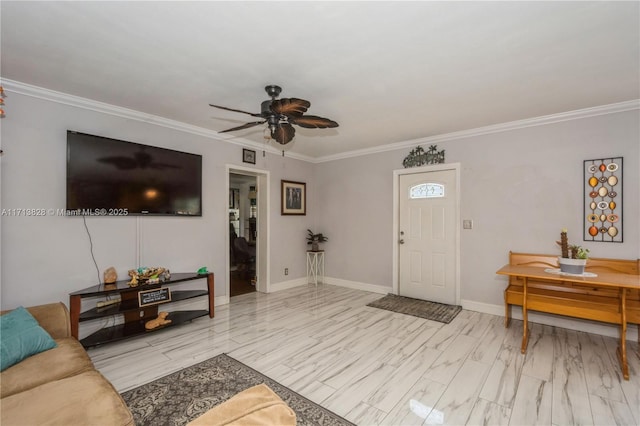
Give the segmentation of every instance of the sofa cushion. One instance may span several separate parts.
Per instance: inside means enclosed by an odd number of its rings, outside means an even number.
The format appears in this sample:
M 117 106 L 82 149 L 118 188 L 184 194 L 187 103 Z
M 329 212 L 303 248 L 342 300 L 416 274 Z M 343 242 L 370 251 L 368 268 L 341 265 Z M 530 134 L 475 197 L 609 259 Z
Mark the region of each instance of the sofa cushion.
M 133 418 L 125 403 L 110 383 L 98 371 L 88 371 L 78 375 L 50 382 L 26 391 L 1 399 L 0 422 L 3 426 L 22 425 L 63 425 L 67 426 L 76 425 L 99 425 L 103 426 L 116 425 L 134 425 Z
M 36 387 L 44 383 L 78 374 L 93 369 L 93 364 L 81 344 L 73 338 L 56 339 L 57 347 L 48 351 L 30 357 L 0 373 L 0 397 L 4 397 Z
M 281 400 L 279 396 L 264 383 L 242 391 L 231 398 L 206 412 L 188 424 L 188 426 L 221 426 L 225 425 L 244 426 L 265 426 L 278 425 L 283 426 L 287 425 L 296 426 L 296 416 L 294 411 Z
M 56 344 L 49 334 L 42 328 L 34 317 L 22 306 L 4 315 L 0 316 L 0 372 L 35 354 L 54 348 Z

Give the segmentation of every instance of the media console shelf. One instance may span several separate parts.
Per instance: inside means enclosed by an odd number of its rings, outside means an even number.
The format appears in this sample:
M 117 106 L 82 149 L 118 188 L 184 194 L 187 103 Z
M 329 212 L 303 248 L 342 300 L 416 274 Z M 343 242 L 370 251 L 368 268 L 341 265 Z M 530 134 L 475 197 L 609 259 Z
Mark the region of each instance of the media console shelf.
M 154 284 L 147 284 L 129 288 L 127 279 L 110 285 L 100 284 L 70 294 L 70 311 L 71 333 L 77 340 L 79 335 L 79 326 L 81 322 L 122 315 L 124 316 L 124 323 L 102 328 L 79 341 L 86 348 L 139 335 L 147 334 L 185 323 L 206 315 L 214 318 L 214 274 L 172 273 L 170 279 Z M 174 311 L 170 312 L 168 318 L 171 323 L 152 330 L 145 330 L 145 322 L 157 317 L 160 305 L 194 298 L 208 296 L 208 310 L 194 310 Z M 152 305 L 139 306 L 139 292 L 169 287 L 171 299 Z M 102 307 L 95 307 L 82 312 L 82 300 L 89 298 L 107 300 L 120 297 L 120 302 Z M 174 286 L 198 279 L 206 279 L 207 283 L 206 289 L 196 290 L 174 290 Z

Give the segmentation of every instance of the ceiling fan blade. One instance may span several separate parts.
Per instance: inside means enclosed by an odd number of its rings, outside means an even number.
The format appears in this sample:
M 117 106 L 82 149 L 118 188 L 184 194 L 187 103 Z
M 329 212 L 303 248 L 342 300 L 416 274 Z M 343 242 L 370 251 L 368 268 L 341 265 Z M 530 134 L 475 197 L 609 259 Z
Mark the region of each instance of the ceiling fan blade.
M 253 113 L 236 109 L 220 106 L 212 104 L 208 104 L 212 107 L 213 107 L 225 110 L 236 112 L 247 114 L 256 117 L 261 117 L 262 115 L 257 113 Z
M 317 116 L 309 115 L 306 115 L 298 117 L 289 117 L 289 122 L 305 128 L 334 128 L 339 126 L 337 122 L 329 119 Z
M 277 142 L 283 145 L 287 144 L 292 140 L 295 135 L 295 129 L 290 124 L 286 123 L 281 123 L 276 130 L 271 133 L 271 137 Z
M 271 106 L 271 110 L 275 113 L 284 115 L 289 116 L 299 116 L 305 113 L 310 106 L 310 102 L 302 99 L 294 98 L 285 98 L 281 99 L 272 101 Z
M 220 133 L 230 132 L 233 131 L 240 130 L 256 126 L 262 124 L 263 124 L 267 121 L 265 120 L 262 121 L 250 122 L 240 126 L 224 130 L 219 132 Z

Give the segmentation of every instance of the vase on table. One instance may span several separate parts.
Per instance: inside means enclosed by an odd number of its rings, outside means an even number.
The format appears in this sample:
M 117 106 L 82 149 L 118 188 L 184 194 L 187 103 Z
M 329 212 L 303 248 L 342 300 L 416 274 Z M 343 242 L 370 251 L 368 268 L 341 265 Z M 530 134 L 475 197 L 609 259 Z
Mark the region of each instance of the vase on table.
M 561 272 L 580 275 L 584 273 L 585 268 L 587 259 L 575 259 L 559 257 L 558 260 L 560 267 Z

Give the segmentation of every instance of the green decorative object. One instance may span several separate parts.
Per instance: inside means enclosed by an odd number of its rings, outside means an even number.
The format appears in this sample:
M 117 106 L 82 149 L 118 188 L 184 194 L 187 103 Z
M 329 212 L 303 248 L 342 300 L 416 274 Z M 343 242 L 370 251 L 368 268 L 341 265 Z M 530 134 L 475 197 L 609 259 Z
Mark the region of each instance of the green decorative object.
M 203 266 L 197 270 L 197 274 L 199 275 L 203 275 L 208 274 L 208 271 L 206 266 Z
M 403 161 L 403 166 L 406 168 L 422 166 L 426 164 L 435 164 L 444 163 L 445 159 L 445 150 L 437 151 L 437 145 L 431 145 L 426 152 L 421 146 L 419 146 L 412 150 L 409 154 Z

